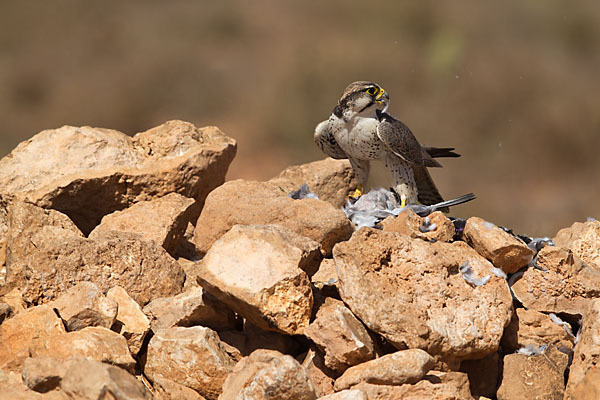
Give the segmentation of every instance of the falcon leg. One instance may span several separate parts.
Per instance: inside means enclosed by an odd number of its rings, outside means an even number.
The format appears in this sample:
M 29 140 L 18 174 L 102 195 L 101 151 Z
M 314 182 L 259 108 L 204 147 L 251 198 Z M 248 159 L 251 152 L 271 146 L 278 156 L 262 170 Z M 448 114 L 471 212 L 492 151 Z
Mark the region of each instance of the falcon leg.
M 370 164 L 368 160 L 360 160 L 348 157 L 355 174 L 358 184 L 357 188 L 353 194 L 348 197 L 358 199 L 362 195 L 367 183 L 370 169 Z
M 394 184 L 394 188 L 396 192 L 401 197 L 402 205 L 411 204 L 418 204 L 418 191 L 412 167 L 412 165 L 394 154 L 388 153 L 384 160 L 386 168 L 390 171 Z

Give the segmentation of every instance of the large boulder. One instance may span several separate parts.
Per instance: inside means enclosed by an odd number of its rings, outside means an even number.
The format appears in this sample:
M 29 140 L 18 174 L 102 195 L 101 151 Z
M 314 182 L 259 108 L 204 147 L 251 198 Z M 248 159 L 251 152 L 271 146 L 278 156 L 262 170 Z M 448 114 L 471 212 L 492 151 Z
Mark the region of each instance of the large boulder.
M 194 199 L 201 205 L 209 192 L 223 183 L 228 167 L 236 152 L 236 145 L 234 140 L 226 136 L 216 127 L 197 128 L 192 124 L 181 121 L 169 121 L 157 127 L 130 137 L 118 131 L 99 128 L 64 126 L 60 128 L 43 131 L 18 146 L 6 157 L 0 160 L 0 193 L 21 198 L 43 207 L 55 209 L 69 216 L 86 235 L 99 223 L 103 216 L 127 207 L 137 202 L 151 199 L 175 192 Z

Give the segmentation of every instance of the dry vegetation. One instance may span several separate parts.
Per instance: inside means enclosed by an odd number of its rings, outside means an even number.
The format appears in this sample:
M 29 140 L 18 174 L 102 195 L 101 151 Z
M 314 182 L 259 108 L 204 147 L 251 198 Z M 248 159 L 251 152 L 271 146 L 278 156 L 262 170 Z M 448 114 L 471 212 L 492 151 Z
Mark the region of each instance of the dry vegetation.
M 175 117 L 201 125 L 214 124 L 239 141 L 239 152 L 228 177 L 268 179 L 289 164 L 303 163 L 323 157 L 312 143 L 312 129 L 327 115 L 347 83 L 361 78 L 379 82 L 392 94 L 391 112 L 408 124 L 424 144 L 456 146 L 464 158 L 446 161 L 446 169 L 433 172 L 443 194 L 449 197 L 473 191 L 480 199 L 454 211 L 462 216 L 476 215 L 531 235 L 554 235 L 559 228 L 600 213 L 597 150 L 600 146 L 600 29 L 597 23 L 600 3 L 590 0 L 569 4 L 557 1 L 508 3 L 423 1 L 418 3 L 334 1 L 328 2 L 259 1 L 183 2 L 118 2 L 32 1 L 3 4 L 0 22 L 0 155 L 6 155 L 17 143 L 44 129 L 65 124 L 103 126 L 134 133 Z M 375 184 L 386 185 L 385 176 L 376 176 Z

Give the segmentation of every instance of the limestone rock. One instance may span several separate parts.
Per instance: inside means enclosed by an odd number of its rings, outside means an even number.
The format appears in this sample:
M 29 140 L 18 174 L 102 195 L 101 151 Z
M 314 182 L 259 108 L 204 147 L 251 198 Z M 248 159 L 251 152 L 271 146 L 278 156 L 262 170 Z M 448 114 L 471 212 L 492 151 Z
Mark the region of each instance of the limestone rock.
M 236 225 L 213 245 L 199 266 L 198 281 L 204 288 L 240 315 L 264 330 L 272 330 L 290 334 L 302 334 L 309 323 L 313 301 L 311 286 L 307 274 L 300 268 L 306 260 L 306 252 L 290 243 L 286 243 L 286 238 L 291 237 L 289 230 L 275 225 Z
M 237 363 L 233 371 L 227 378 L 223 386 L 223 392 L 218 400 L 251 399 L 278 400 L 315 400 L 316 396 L 314 388 L 304 368 L 290 356 L 271 350 L 258 350 Z
M 424 240 L 450 242 L 453 238 L 455 233 L 455 229 L 452 221 L 441 212 L 437 211 L 426 217 L 421 217 L 410 209 L 401 213 L 396 217 L 392 216 L 387 218 L 381 222 L 384 231 L 402 233 L 408 235 L 413 238 L 419 238 Z
M 118 304 L 113 300 L 104 296 L 97 286 L 91 282 L 79 282 L 74 286 L 65 291 L 58 299 L 49 303 L 49 306 L 56 310 L 61 318 L 65 321 L 66 327 L 68 331 L 73 331 L 82 329 L 89 326 L 98 326 L 110 329 L 115 321 L 118 310 Z
M 185 292 L 175 296 L 155 299 L 144 307 L 144 312 L 150 319 L 153 330 L 178 326 L 187 327 L 196 325 L 200 325 L 217 330 L 230 329 L 235 328 L 236 322 L 234 313 L 230 310 L 221 302 L 200 287 L 191 287 Z
M 320 200 L 327 201 L 335 207 L 339 208 L 345 204 L 348 195 L 353 193 L 357 186 L 353 170 L 348 160 L 335 160 L 331 158 L 327 158 L 322 160 L 300 165 L 289 167 L 283 171 L 276 177 L 269 181 L 281 187 L 286 193 L 290 193 L 298 189 L 302 184 L 306 183 L 311 191 L 317 195 Z
M 27 304 L 24 301 L 22 297 L 22 290 L 15 288 L 8 290 L 3 291 L 0 285 L 0 293 L 5 292 L 1 297 L 0 295 L 0 301 L 8 305 L 12 310 L 12 314 L 17 314 L 23 311 L 27 308 Z
M 234 367 L 234 363 L 230 358 L 215 332 L 208 328 L 197 326 L 188 328 L 182 327 L 176 327 L 164 329 L 158 329 L 148 344 L 147 359 L 144 372 L 152 382 L 158 379 L 168 379 L 193 389 L 208 399 L 217 399 L 222 390 L 225 379 Z
M 324 360 L 324 354 L 313 345 L 312 344 L 302 361 L 302 365 L 305 369 L 314 387 L 317 397 L 325 396 L 334 393 L 334 387 L 335 379 L 340 375 L 327 367 Z
M 13 315 L 13 311 L 12 307 L 8 304 L 6 303 L 0 302 L 0 324 Z
M 397 233 L 385 232 L 363 227 L 355 233 L 349 241 L 338 244 L 334 250 L 334 257 L 339 276 L 339 285 L 341 297 L 355 315 L 372 330 L 382 335 L 398 349 L 411 348 L 423 349 L 446 360 L 476 359 L 497 351 L 504 328 L 509 322 L 512 314 L 512 300 L 506 280 L 493 274 L 491 264 L 463 242 L 446 243 L 442 242 L 429 243 Z
M 434 365 L 434 359 L 425 351 L 418 349 L 411 349 L 396 352 L 349 368 L 335 382 L 335 389 L 337 391 L 349 388 L 362 382 L 384 385 L 401 385 L 407 383 L 415 383 L 424 377 L 427 373 Z
M 341 301 L 327 297 L 319 309 L 314 320 L 305 331 L 306 336 L 316 343 L 325 353 L 325 364 L 328 368 L 338 371 L 342 371 L 351 366 L 373 359 L 375 355 L 374 345 L 372 340 L 364 326 Z
M 133 357 L 136 357 L 138 353 L 141 349 L 146 335 L 150 329 L 150 321 L 143 312 L 141 308 L 127 293 L 122 287 L 117 286 L 110 289 L 107 293 L 106 297 L 114 301 L 118 304 L 118 313 L 116 317 L 116 324 L 112 327 L 127 340 L 128 347 Z
M 486 396 L 491 398 L 495 396 L 501 375 L 501 362 L 498 352 L 489 355 L 481 359 L 473 360 L 465 360 L 461 362 L 460 369 L 461 372 L 465 372 L 468 376 L 471 393 L 477 397 Z
M 565 330 L 563 326 L 554 323 L 548 315 L 532 310 L 518 308 L 513 316 L 510 323 L 505 330 L 501 343 L 504 352 L 514 352 L 523 347 L 530 346 L 554 345 L 559 349 L 567 349 L 572 351 L 574 338 Z
M 362 382 L 352 388 L 364 392 L 369 400 L 386 400 L 391 399 L 414 400 L 436 399 L 469 400 L 473 400 L 469 388 L 469 383 L 466 374 L 458 372 L 446 372 L 430 371 L 422 380 L 414 384 L 406 384 L 398 386 L 374 384 Z M 480 396 L 480 400 L 484 399 Z
M 464 229 L 463 236 L 467 242 L 480 254 L 491 262 L 495 266 L 502 269 L 506 273 L 513 273 L 525 266 L 530 262 L 535 254 L 535 252 L 519 239 L 513 236 L 491 223 L 477 217 L 472 217 L 468 219 Z
M 582 379 L 576 384 L 570 392 L 569 397 L 565 397 L 566 400 L 572 399 L 575 400 L 596 400 L 600 398 L 600 366 L 594 366 L 585 372 L 585 374 Z
M 29 348 L 33 340 L 42 340 L 65 332 L 63 323 L 50 307 L 46 305 L 33 307 L 22 312 L 9 319 L 0 325 L 0 368 L 9 371 L 20 371 L 26 358 L 30 355 Z
M 553 240 L 559 246 L 570 249 L 574 254 L 587 264 L 596 269 L 600 269 L 600 221 L 596 220 L 591 220 L 584 223 L 576 222 L 571 227 L 560 230 Z
M 203 208 L 196 225 L 194 240 L 198 252 L 202 254 L 206 253 L 212 244 L 236 224 L 246 225 L 255 224 L 274 224 L 281 225 L 301 235 L 309 238 L 319 243 L 324 254 L 328 254 L 336 243 L 349 238 L 353 231 L 352 225 L 343 212 L 324 201 L 313 199 L 294 200 L 288 197 L 286 192 L 276 184 L 269 182 L 259 182 L 239 180 L 227 182 L 210 193 Z
M 205 400 L 205 398 L 192 389 L 177 383 L 168 379 L 161 378 L 157 378 L 154 382 L 154 399 L 159 400 Z
M 124 337 L 108 329 L 100 327 L 88 327 L 81 330 L 49 336 L 44 338 L 35 338 L 29 347 L 29 351 L 32 357 L 38 357 L 45 356 L 63 360 L 75 357 L 81 357 L 111 364 L 121 367 L 129 371 L 133 372 L 136 364 L 129 351 L 126 341 Z
M 74 399 L 87 399 L 91 400 L 102 399 L 129 400 L 149 400 L 153 398 L 152 394 L 141 382 L 124 370 L 118 367 L 91 360 L 83 359 L 71 362 L 61 382 L 61 389 Z
M 597 267 L 593 264 L 585 264 L 568 249 L 552 246 L 546 246 L 537 254 L 537 265 L 543 269 L 531 268 L 527 269 L 521 278 L 512 285 L 512 290 L 515 296 L 526 308 L 540 312 L 555 313 L 583 314 L 591 298 L 595 298 L 600 291 L 600 266 Z
M 56 209 L 69 216 L 85 234 L 89 233 L 100 221 L 103 216 L 136 203 L 175 192 L 194 199 L 201 205 L 211 190 L 223 183 L 229 165 L 235 155 L 236 147 L 234 140 L 226 136 L 216 127 L 197 128 L 189 123 L 181 121 L 169 121 L 162 125 L 131 137 L 114 130 L 98 128 L 65 126 L 58 129 L 46 130 L 23 142 L 6 157 L 0 160 L 0 193 L 10 193 L 46 208 Z
M 63 360 L 58 360 L 51 357 L 37 357 L 25 359 L 22 372 L 22 378 L 27 387 L 34 391 L 44 393 L 54 389 L 58 388 L 69 366 L 70 365 Z
M 7 285 L 0 289 L 0 295 L 13 288 L 23 289 L 22 295 L 25 301 L 31 304 L 37 304 L 52 300 L 80 281 L 94 282 L 103 293 L 114 286 L 121 286 L 142 306 L 155 298 L 168 296 L 180 293 L 185 277 L 183 271 L 177 262 L 170 257 L 163 248 L 154 243 L 125 235 L 97 241 L 84 238 L 81 233 L 65 215 L 53 210 L 46 210 L 30 204 L 19 202 L 12 205 L 10 214 L 11 226 L 7 242 Z
M 570 367 L 569 377 L 566 390 L 565 399 L 578 399 L 574 394 L 576 387 L 585 379 L 589 370 L 600 363 L 600 299 L 592 299 L 585 312 L 579 341 L 575 347 L 575 351 L 573 357 L 573 361 Z
M 195 209 L 195 200 L 176 193 L 171 193 L 163 197 L 146 201 L 139 202 L 122 211 L 116 211 L 103 217 L 101 223 L 89 234 L 89 238 L 93 239 L 112 234 L 111 231 L 128 232 L 140 235 L 145 240 L 152 240 L 161 245 L 169 254 L 174 255 L 177 248 L 184 234 L 188 224 L 192 220 Z
M 337 287 L 338 278 L 334 260 L 326 258 L 321 261 L 318 271 L 311 277 L 311 281 L 313 285 L 320 289 L 330 286 Z
M 354 389 L 350 389 L 348 390 L 344 390 L 339 392 L 324 396 L 319 398 L 319 400 L 368 400 L 366 394 L 360 390 Z
M 245 321 L 244 326 L 242 331 L 236 330 L 227 330 L 218 332 L 222 341 L 236 348 L 241 356 L 247 356 L 258 349 L 262 349 L 275 350 L 285 354 L 296 353 L 299 349 L 299 344 L 292 336 L 286 335 L 276 332 L 263 330 L 257 327 L 249 321 Z
M 564 382 L 564 375 L 568 362 L 569 356 L 559 351 L 553 346 L 549 346 L 544 353 L 536 355 L 530 356 L 522 354 L 509 354 L 504 357 L 504 364 L 502 382 L 498 390 L 497 395 L 498 400 L 511 400 L 532 398 L 547 399 L 562 399 L 565 387 Z

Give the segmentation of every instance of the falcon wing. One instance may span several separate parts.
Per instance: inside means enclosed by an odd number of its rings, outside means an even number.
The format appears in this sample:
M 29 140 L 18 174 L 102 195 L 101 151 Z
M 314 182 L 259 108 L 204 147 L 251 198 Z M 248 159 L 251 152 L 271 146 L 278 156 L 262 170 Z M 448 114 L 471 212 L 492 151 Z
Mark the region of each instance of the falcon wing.
M 409 163 L 430 167 L 442 167 L 439 163 L 433 159 L 431 155 L 421 146 L 411 131 L 405 124 L 386 113 L 377 110 L 377 116 L 380 122 L 377 128 L 377 136 L 385 145 L 390 151 Z
M 328 120 L 320 122 L 315 129 L 314 136 L 314 141 L 324 153 L 332 158 L 337 159 L 346 159 L 348 158 L 345 152 L 341 148 L 338 144 L 333 134 L 330 129 L 330 125 Z
M 421 204 L 430 205 L 444 201 L 425 166 L 419 165 L 413 165 L 413 171 L 418 193 L 418 200 Z M 447 208 L 443 209 L 440 211 L 448 212 Z

